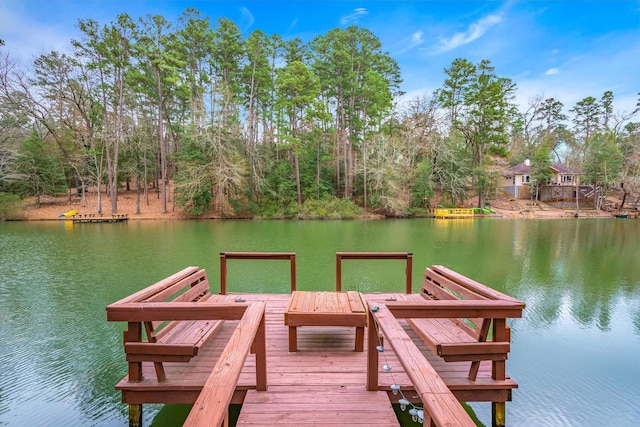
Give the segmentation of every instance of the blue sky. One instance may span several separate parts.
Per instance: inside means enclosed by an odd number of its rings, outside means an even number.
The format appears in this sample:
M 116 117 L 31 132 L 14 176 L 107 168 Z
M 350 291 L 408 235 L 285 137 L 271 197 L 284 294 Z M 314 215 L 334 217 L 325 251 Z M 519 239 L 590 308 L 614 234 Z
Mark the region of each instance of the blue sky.
M 257 28 L 268 34 L 278 33 L 285 39 L 297 37 L 307 41 L 334 28 L 356 25 L 369 29 L 379 37 L 383 49 L 398 61 L 404 81 L 402 87 L 409 98 L 429 94 L 443 84 L 445 70 L 455 58 L 463 57 L 475 63 L 488 58 L 495 67 L 498 76 L 511 78 L 517 85 L 517 101 L 524 109 L 533 96 L 554 97 L 563 102 L 567 110 L 587 96 L 600 97 L 605 90 L 612 90 L 615 96 L 615 111 L 629 113 L 634 109 L 640 90 L 640 0 L 569 0 L 445 1 L 427 0 L 365 1 L 339 0 L 294 1 L 278 0 L 252 1 L 232 0 L 186 1 L 54 0 L 0 0 L 0 36 L 6 43 L 5 49 L 28 60 L 36 55 L 49 50 L 68 50 L 70 38 L 78 37 L 77 19 L 92 18 L 105 25 L 123 11 L 136 19 L 147 14 L 160 14 L 173 22 L 187 6 L 194 7 L 210 18 L 212 23 L 220 16 L 234 21 L 245 36 Z

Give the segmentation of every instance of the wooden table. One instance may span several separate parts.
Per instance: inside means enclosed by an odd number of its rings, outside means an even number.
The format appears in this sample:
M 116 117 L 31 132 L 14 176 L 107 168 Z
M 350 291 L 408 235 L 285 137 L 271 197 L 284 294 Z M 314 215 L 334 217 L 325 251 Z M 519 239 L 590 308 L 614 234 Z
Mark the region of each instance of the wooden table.
M 364 336 L 364 328 L 367 322 L 367 316 L 364 304 L 359 293 L 354 291 L 342 292 L 327 292 L 293 291 L 284 315 L 284 323 L 289 326 L 289 352 L 297 352 L 297 326 L 343 326 L 356 328 L 355 351 L 363 352 Z

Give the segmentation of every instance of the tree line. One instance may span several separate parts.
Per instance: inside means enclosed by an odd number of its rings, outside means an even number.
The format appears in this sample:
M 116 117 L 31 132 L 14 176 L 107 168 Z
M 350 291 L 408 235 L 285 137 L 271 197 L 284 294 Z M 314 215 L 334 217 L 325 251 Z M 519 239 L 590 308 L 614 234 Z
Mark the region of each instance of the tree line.
M 519 111 L 514 101 L 517 84 L 498 75 L 488 59 L 475 64 L 459 57 L 444 72 L 444 81 L 436 92 L 398 104 L 402 71 L 371 31 L 358 27 L 336 28 L 305 43 L 256 30 L 243 38 L 236 24 L 224 17 L 212 22 L 195 9 L 187 8 L 174 23 L 157 14 L 135 19 L 123 13 L 106 25 L 91 19 L 78 20 L 78 35 L 68 52 L 53 51 L 39 56 L 27 67 L 21 66 L 3 46 L 0 50 L 0 193 L 39 198 L 76 188 L 84 206 L 87 187 L 98 186 L 97 212 L 103 213 L 103 196 L 111 213 L 118 212 L 118 192 L 125 186 L 137 193 L 137 210 L 148 197 L 159 197 L 166 213 L 170 199 L 195 216 L 213 210 L 226 217 L 241 215 L 272 217 L 350 217 L 361 210 L 399 216 L 413 215 L 437 204 L 461 204 L 474 193 L 480 206 L 499 191 L 500 165 L 531 159 L 538 184 L 544 181 L 550 162 L 560 159 L 582 171 L 582 180 L 606 189 L 618 186 L 633 192 L 640 184 L 639 126 L 632 113 L 613 113 L 614 92 L 585 98 L 567 111 L 561 101 L 541 96 L 531 99 L 525 111 Z M 173 194 L 167 187 L 174 182 Z

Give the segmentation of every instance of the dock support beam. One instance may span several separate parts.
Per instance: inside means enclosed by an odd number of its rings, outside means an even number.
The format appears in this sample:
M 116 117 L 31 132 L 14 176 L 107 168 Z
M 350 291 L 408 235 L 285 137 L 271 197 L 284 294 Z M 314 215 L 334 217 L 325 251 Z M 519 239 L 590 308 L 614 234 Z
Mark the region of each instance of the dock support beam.
M 142 404 L 129 404 L 129 427 L 142 427 L 142 415 L 143 411 L 142 408 Z
M 506 402 L 492 402 L 492 427 L 506 427 Z

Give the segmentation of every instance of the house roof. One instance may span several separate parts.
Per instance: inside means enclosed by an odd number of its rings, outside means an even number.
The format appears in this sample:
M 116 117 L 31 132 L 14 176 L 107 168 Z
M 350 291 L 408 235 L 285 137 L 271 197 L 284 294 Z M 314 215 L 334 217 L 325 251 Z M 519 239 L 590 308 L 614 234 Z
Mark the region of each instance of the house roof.
M 558 163 L 552 163 L 551 168 L 562 174 L 567 175 L 575 175 L 579 173 L 575 171 L 570 169 L 566 166 L 562 164 Z
M 505 173 L 516 175 L 525 175 L 531 173 L 531 166 L 524 163 L 522 163 L 507 169 Z M 559 173 L 566 175 L 576 175 L 579 173 L 570 169 L 566 166 L 562 164 L 558 163 L 552 163 L 550 167 L 552 169 Z
M 528 174 L 532 171 L 530 166 L 525 164 L 526 163 L 522 163 L 517 165 L 516 165 L 507 169 L 506 172 L 510 174 L 519 175 L 523 175 Z

